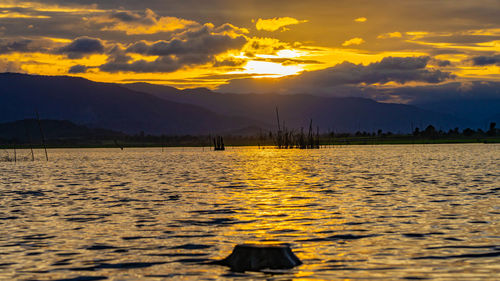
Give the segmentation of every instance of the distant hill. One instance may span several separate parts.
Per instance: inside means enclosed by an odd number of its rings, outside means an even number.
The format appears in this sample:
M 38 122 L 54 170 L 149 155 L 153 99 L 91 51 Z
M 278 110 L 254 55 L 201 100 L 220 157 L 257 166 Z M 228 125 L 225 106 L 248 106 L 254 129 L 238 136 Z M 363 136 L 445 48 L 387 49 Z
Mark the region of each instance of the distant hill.
M 201 106 L 218 113 L 256 119 L 266 123 L 276 124 L 276 115 L 275 108 L 278 107 L 281 120 L 285 122 L 287 127 L 298 129 L 302 127 L 308 128 L 310 119 L 323 131 L 334 130 L 338 132 L 373 131 L 380 130 L 396 132 L 408 132 L 417 127 L 423 128 L 430 124 L 439 129 L 446 129 L 467 126 L 471 123 L 466 120 L 443 113 L 439 113 L 428 110 L 424 110 L 412 105 L 381 103 L 369 99 L 359 98 L 337 98 L 306 95 L 236 94 L 225 94 L 213 92 L 207 89 L 181 90 L 166 86 L 153 85 L 145 83 L 124 84 L 124 87 L 138 91 L 148 93 L 160 98 L 171 101 Z
M 484 129 L 488 128 L 490 122 L 500 123 L 500 99 L 455 99 L 453 100 L 449 99 L 433 102 L 416 104 L 418 107 L 429 110 L 446 113 L 461 119 L 467 119 L 471 121 L 471 127 L 480 127 Z
M 173 135 L 196 134 L 205 134 L 238 130 L 251 126 L 264 126 L 259 122 L 242 117 L 232 117 L 213 112 L 199 106 L 170 101 L 147 94 L 128 89 L 116 84 L 94 82 L 81 78 L 61 76 L 42 76 L 11 73 L 0 73 L 0 122 L 5 122 L 33 118 L 37 110 L 41 119 L 69 120 L 78 124 L 84 124 L 89 126 L 116 130 L 134 134 L 143 131 L 148 134 L 164 134 Z
M 26 119 L 17 121 L 5 123 L 0 123 L 0 140 L 13 141 L 20 143 L 26 143 L 30 142 L 37 143 L 41 143 L 41 134 L 40 127 L 42 128 L 45 140 L 49 141 L 54 140 L 68 140 L 81 139 L 85 140 L 100 139 L 108 139 L 122 137 L 126 135 L 123 133 L 104 129 L 94 128 L 90 128 L 82 125 L 78 125 L 66 120 L 40 120 L 40 125 L 36 119 Z

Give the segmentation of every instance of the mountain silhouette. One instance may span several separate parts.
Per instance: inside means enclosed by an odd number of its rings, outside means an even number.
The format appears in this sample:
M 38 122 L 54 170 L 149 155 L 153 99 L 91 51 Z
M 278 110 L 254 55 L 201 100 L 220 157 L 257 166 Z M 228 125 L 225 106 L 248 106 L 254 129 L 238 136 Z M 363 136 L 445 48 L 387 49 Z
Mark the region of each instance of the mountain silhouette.
M 416 106 L 425 109 L 449 114 L 457 118 L 470 121 L 470 127 L 474 128 L 479 127 L 485 129 L 492 122 L 500 123 L 500 99 L 494 99 L 476 98 L 474 99 L 468 98 L 458 99 L 438 100 L 438 101 L 416 104 Z
M 412 105 L 382 103 L 363 98 L 339 98 L 308 95 L 252 94 L 222 94 L 203 88 L 180 90 L 172 87 L 155 85 L 145 83 L 123 84 L 103 83 L 95 82 L 81 78 L 64 76 L 45 76 L 9 73 L 1 73 L 0 78 L 0 123 L 34 118 L 37 111 L 42 119 L 66 120 L 94 128 L 104 128 L 131 134 L 142 132 L 148 134 L 183 135 L 218 134 L 222 133 L 247 134 L 276 129 L 276 107 L 278 107 L 281 121 L 290 129 L 308 128 L 310 120 L 324 132 L 332 131 L 339 132 L 373 131 L 409 132 L 417 127 L 422 129 L 431 123 L 437 129 L 445 130 L 457 127 L 465 128 L 474 123 L 466 119 L 466 114 L 458 114 L 428 105 L 428 110 Z
M 39 112 L 40 118 L 45 119 L 68 120 L 79 124 L 115 130 L 134 134 L 142 131 L 149 134 L 166 134 L 171 135 L 194 134 L 205 134 L 231 131 L 257 125 L 262 126 L 260 122 L 242 117 L 226 116 L 212 112 L 202 107 L 170 101 L 128 89 L 116 84 L 94 82 L 81 78 L 62 76 L 44 76 L 9 73 L 1 73 L 0 78 L 0 122 L 6 122 L 34 118 L 35 112 Z
M 166 100 L 201 106 L 218 113 L 256 119 L 262 122 L 276 124 L 276 117 L 275 108 L 278 107 L 281 120 L 285 121 L 286 127 L 298 129 L 308 128 L 310 119 L 324 131 L 348 132 L 363 131 L 373 132 L 379 129 L 395 132 L 409 132 L 416 127 L 424 128 L 431 123 L 437 128 L 443 130 L 456 127 L 468 126 L 470 122 L 444 113 L 439 113 L 428 110 L 424 110 L 412 105 L 381 103 L 366 98 L 337 98 L 295 94 L 291 95 L 269 94 L 225 94 L 213 92 L 207 89 L 179 90 L 172 87 L 140 83 L 124 84 L 124 87 L 151 94 Z

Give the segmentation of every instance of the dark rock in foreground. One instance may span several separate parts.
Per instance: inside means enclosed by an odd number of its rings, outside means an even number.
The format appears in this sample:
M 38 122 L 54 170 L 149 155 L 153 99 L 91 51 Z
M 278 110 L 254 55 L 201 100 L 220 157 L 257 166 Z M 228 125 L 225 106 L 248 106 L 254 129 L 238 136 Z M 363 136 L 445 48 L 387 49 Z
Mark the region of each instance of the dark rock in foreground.
M 216 262 L 216 264 L 227 266 L 233 271 L 237 272 L 252 271 L 260 271 L 266 269 L 289 269 L 302 264 L 302 263 L 292 251 L 288 244 L 270 245 L 243 244 L 239 245 L 236 245 L 231 254 L 224 259 Z

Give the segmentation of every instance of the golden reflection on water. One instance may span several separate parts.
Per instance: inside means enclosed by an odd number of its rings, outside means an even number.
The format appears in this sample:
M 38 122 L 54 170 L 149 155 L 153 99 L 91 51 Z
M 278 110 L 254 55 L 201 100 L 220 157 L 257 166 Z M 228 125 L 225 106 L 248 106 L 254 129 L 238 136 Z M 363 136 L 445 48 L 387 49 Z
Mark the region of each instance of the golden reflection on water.
M 286 151 L 291 157 L 283 158 L 279 154 L 284 152 L 272 149 L 248 150 L 239 156 L 248 160 L 239 162 L 234 169 L 236 178 L 241 178 L 245 191 L 237 193 L 230 193 L 230 197 L 223 200 L 236 202 L 245 209 L 254 211 L 252 212 L 239 213 L 234 217 L 240 221 L 253 221 L 250 223 L 234 225 L 225 235 L 230 236 L 236 232 L 240 233 L 251 231 L 257 236 L 253 239 L 260 241 L 273 240 L 281 233 L 288 230 L 295 230 L 303 233 L 308 231 L 308 227 L 302 221 L 317 217 L 319 214 L 311 214 L 306 206 L 314 204 L 315 196 L 306 189 L 298 186 L 307 179 L 311 179 L 310 185 L 315 183 L 315 179 L 309 178 L 307 168 L 301 165 L 301 155 L 294 151 Z

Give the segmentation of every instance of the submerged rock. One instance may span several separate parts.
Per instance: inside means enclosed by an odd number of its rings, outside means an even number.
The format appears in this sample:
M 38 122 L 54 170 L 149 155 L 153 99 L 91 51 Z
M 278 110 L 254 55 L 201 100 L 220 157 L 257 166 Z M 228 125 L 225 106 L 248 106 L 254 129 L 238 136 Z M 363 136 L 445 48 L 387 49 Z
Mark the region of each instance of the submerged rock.
M 231 270 L 236 272 L 253 271 L 260 271 L 266 269 L 289 269 L 302 264 L 298 257 L 294 254 L 288 244 L 268 245 L 246 244 L 235 245 L 232 253 L 224 259 L 216 262 L 218 264 L 230 267 Z

